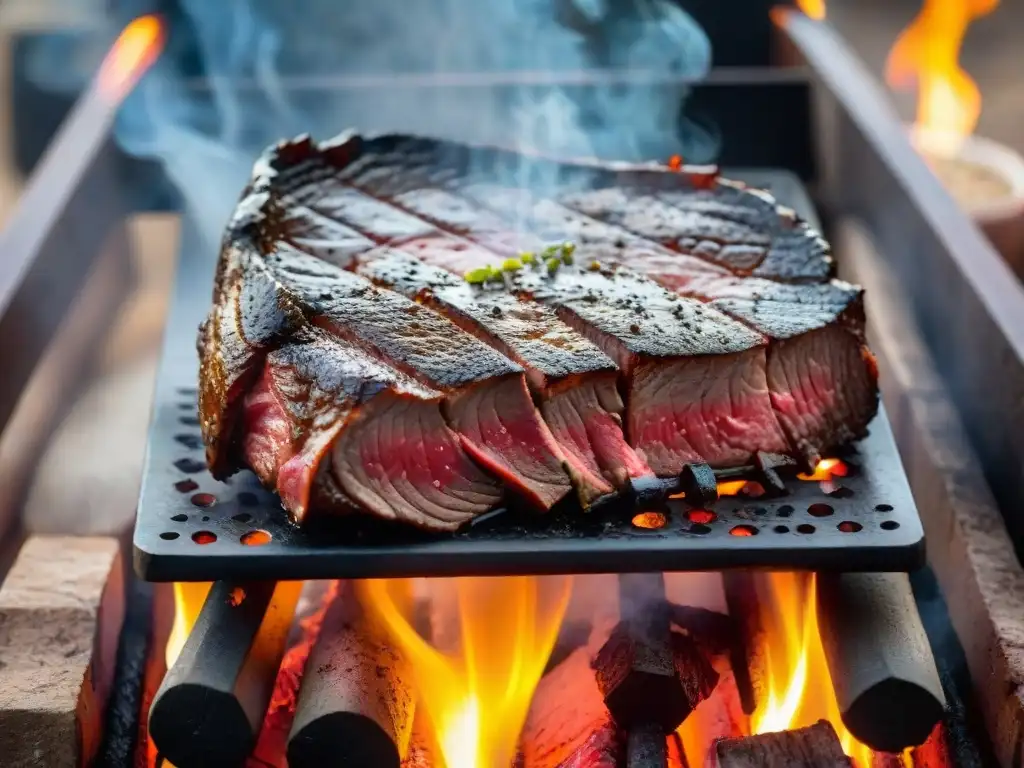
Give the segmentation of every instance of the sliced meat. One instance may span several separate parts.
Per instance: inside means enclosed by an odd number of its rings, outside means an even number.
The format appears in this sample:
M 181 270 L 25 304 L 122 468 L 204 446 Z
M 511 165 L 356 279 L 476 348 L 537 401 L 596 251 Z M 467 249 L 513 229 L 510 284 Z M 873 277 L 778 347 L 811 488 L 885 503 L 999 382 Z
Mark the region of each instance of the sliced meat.
M 541 402 L 541 412 L 567 459 L 569 472 L 584 503 L 628 485 L 630 478 L 651 474 L 648 467 L 626 442 L 621 429 L 623 405 L 616 389 L 616 367 L 612 360 L 583 336 L 560 320 L 552 309 L 502 291 L 476 288 L 446 270 L 421 262 L 409 254 L 392 249 L 380 249 L 362 256 L 357 271 L 371 280 L 428 303 L 463 328 L 525 367 L 531 386 Z M 455 253 L 451 246 L 441 252 Z
M 865 321 L 862 290 L 837 280 L 815 285 L 786 285 L 766 280 L 696 280 L 686 289 L 697 292 L 714 307 L 769 337 L 767 376 L 773 406 L 795 453 L 812 465 L 830 450 L 864 436 L 878 408 L 877 371 L 874 359 L 864 341 Z
M 278 489 L 282 503 L 298 523 L 311 511 L 321 511 L 310 502 L 324 496 L 333 497 L 329 512 L 364 510 L 383 518 L 403 521 L 428 530 L 454 530 L 501 500 L 501 485 L 478 468 L 463 451 L 458 435 L 446 425 L 441 414 L 442 394 L 421 385 L 351 345 L 333 340 L 321 332 L 306 330 L 295 340 L 268 354 L 261 377 L 245 398 L 245 433 L 243 448 L 246 461 L 265 484 Z
M 221 480 L 238 469 L 237 458 L 241 436 L 240 429 L 242 399 L 259 376 L 265 355 L 277 342 L 303 323 L 301 310 L 266 270 L 253 245 L 244 238 L 224 248 L 219 264 L 211 312 L 200 328 L 198 345 L 201 361 L 199 381 L 199 415 L 206 448 L 207 463 L 213 476 Z
M 693 461 L 724 467 L 748 463 L 757 452 L 782 453 L 813 461 L 833 447 L 863 435 L 877 408 L 876 372 L 865 342 L 861 291 L 830 279 L 834 265 L 826 241 L 769 195 L 708 173 L 673 173 L 660 166 L 557 161 L 505 151 L 396 135 L 365 138 L 351 134 L 319 145 L 306 138 L 278 144 L 261 158 L 228 230 L 215 281 L 214 305 L 200 332 L 201 423 L 211 471 L 219 478 L 246 464 L 277 489 L 298 518 L 309 508 L 357 508 L 430 526 L 453 525 L 493 503 L 498 483 L 545 509 L 576 488 L 584 503 L 649 471 L 671 476 Z M 376 364 L 365 390 L 332 389 L 342 407 L 324 393 L 307 402 L 316 370 L 298 377 L 292 355 L 310 348 L 310 334 L 340 347 L 346 365 Z M 410 464 L 409 445 L 425 451 L 443 436 L 478 477 L 452 464 Z M 462 279 L 467 270 L 498 265 L 505 271 L 499 282 L 478 286 Z M 545 246 L 572 240 L 576 253 L 549 264 Z M 301 409 L 323 411 L 315 429 L 295 426 Z M 524 190 L 497 186 L 512 170 Z M 501 264 L 522 250 L 540 256 L 517 263 Z
M 686 463 L 701 462 L 724 467 L 747 462 L 759 450 L 787 453 L 790 447 L 773 412 L 766 377 L 765 339 L 761 335 L 701 302 L 678 297 L 655 283 L 621 270 L 595 270 L 561 269 L 552 280 L 535 274 L 517 273 L 517 289 L 558 307 L 559 315 L 604 349 L 626 375 L 627 439 L 658 476 L 677 475 Z
M 421 383 L 445 394 L 445 414 L 471 456 L 534 504 L 546 510 L 571 490 L 571 481 L 563 466 L 566 459 L 532 402 L 521 367 L 437 313 L 394 292 L 378 288 L 364 278 L 297 251 L 282 248 L 265 259 L 276 278 L 306 310 L 312 322 L 338 337 L 365 348 Z

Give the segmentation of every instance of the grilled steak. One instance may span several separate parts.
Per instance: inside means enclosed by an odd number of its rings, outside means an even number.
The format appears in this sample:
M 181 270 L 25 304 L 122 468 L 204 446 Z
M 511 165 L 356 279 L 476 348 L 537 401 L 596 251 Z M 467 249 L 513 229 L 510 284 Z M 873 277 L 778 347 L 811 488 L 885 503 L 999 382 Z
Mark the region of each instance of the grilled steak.
M 320 146 L 304 138 L 272 148 L 259 162 L 227 235 L 217 274 L 213 308 L 200 333 L 202 426 L 211 470 L 220 478 L 245 465 L 254 469 L 297 520 L 311 511 L 359 510 L 437 530 L 450 530 L 497 503 L 504 489 L 545 510 L 574 490 L 584 506 L 646 474 L 674 476 L 689 462 L 725 467 L 749 463 L 759 450 L 814 461 L 828 449 L 862 436 L 878 405 L 874 365 L 864 342 L 861 290 L 831 279 L 833 265 L 826 241 L 771 197 L 708 174 L 675 173 L 663 168 L 553 162 L 509 152 L 414 138 L 345 136 Z M 545 194 L 493 182 L 508 177 Z M 547 247 L 568 240 L 573 248 Z

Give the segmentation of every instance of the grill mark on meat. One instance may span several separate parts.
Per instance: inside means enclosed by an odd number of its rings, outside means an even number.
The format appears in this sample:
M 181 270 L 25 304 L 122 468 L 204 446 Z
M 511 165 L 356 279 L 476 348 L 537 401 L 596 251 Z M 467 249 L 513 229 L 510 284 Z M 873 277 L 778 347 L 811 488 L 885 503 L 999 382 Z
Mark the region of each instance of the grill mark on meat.
M 791 211 L 780 206 L 768 193 L 728 183 L 722 180 L 711 190 L 658 191 L 628 186 L 562 195 L 560 202 L 599 220 L 618 224 L 628 231 L 642 235 L 684 254 L 691 254 L 728 268 L 735 273 L 795 282 L 816 282 L 829 279 L 834 272 L 834 262 L 827 242 Z
M 357 348 L 331 339 L 321 332 L 307 329 L 287 344 L 269 354 L 260 379 L 245 401 L 247 427 L 244 443 L 245 459 L 265 484 L 276 485 L 284 506 L 301 523 L 317 495 L 332 495 L 334 512 L 363 509 L 385 518 L 400 520 L 431 530 L 452 530 L 495 505 L 501 499 L 501 485 L 481 471 L 464 453 L 454 432 L 446 426 L 440 412 L 443 394 L 419 384 Z M 391 472 L 379 471 L 384 460 L 391 462 Z M 337 509 L 340 495 L 346 509 Z M 382 444 L 385 436 L 396 438 Z

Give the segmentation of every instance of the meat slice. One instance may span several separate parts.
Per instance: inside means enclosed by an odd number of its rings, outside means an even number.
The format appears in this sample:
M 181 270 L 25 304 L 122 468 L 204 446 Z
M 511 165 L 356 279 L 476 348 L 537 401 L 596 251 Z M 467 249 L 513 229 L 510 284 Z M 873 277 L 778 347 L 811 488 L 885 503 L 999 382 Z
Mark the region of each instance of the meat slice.
M 570 479 L 563 467 L 564 455 L 530 399 L 522 367 L 431 310 L 396 293 L 377 287 L 362 277 L 295 250 L 282 247 L 265 259 L 277 281 L 294 296 L 314 324 L 375 354 L 408 375 L 445 395 L 444 413 L 470 455 L 535 505 L 547 509 L 572 489 Z
M 766 376 L 765 338 L 747 327 L 701 302 L 682 298 L 651 281 L 622 270 L 584 270 L 565 267 L 552 278 L 525 271 L 516 274 L 515 290 L 556 306 L 561 317 L 589 337 L 617 362 L 627 381 L 627 439 L 658 476 L 674 476 L 688 463 L 705 462 L 719 468 L 748 462 L 758 450 L 787 453 L 790 447 L 773 411 Z
M 781 207 L 766 193 L 749 189 L 720 179 L 711 189 L 687 189 L 667 190 L 625 186 L 565 195 L 559 200 L 568 207 L 662 244 L 682 254 L 694 255 L 727 268 L 736 274 L 803 282 L 827 280 L 834 273 L 834 263 L 825 240 L 790 211 Z
M 253 244 L 246 239 L 240 239 L 224 248 L 218 267 L 211 312 L 201 326 L 197 345 L 201 361 L 199 380 L 199 415 L 206 448 L 207 463 L 213 476 L 221 480 L 236 471 L 240 437 L 241 407 L 245 394 L 259 376 L 265 355 L 280 340 L 303 323 L 302 312 L 266 269 Z
M 864 341 L 865 320 L 862 289 L 839 281 L 810 285 L 786 285 L 767 280 L 697 279 L 685 289 L 699 295 L 715 308 L 747 324 L 772 340 L 768 348 L 767 375 L 773 406 L 793 448 L 810 464 L 816 463 L 827 451 L 864 436 L 878 406 L 877 371 L 874 359 Z
M 530 384 L 539 399 L 542 414 L 567 459 L 569 472 L 584 503 L 628 485 L 631 478 L 651 473 L 647 465 L 627 444 L 620 428 L 624 407 L 616 387 L 617 369 L 612 360 L 586 338 L 560 320 L 552 309 L 502 291 L 477 288 L 446 270 L 423 263 L 411 255 L 394 249 L 379 249 L 361 256 L 357 271 L 375 282 L 428 303 L 461 327 L 525 367 Z M 451 246 L 445 252 L 455 252 Z
M 286 509 L 298 523 L 310 513 L 362 510 L 386 519 L 399 520 L 428 530 L 453 530 L 496 504 L 502 497 L 501 486 L 477 467 L 463 450 L 458 435 L 446 425 L 441 414 L 442 393 L 422 385 L 350 344 L 334 340 L 322 332 L 308 328 L 268 355 L 261 376 L 246 396 L 243 450 L 246 461 L 266 485 L 276 488 Z M 319 497 L 332 500 L 327 509 L 315 502 Z

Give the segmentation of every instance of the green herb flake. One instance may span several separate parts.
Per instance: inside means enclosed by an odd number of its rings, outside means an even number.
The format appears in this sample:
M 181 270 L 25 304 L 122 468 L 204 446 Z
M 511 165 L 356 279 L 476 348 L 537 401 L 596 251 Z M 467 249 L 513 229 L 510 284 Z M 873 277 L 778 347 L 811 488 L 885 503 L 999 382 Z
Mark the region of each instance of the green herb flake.
M 507 272 L 514 272 L 522 269 L 523 265 L 522 260 L 514 258 L 509 258 L 504 261 L 502 265 L 502 271 Z
M 468 271 L 465 273 L 464 278 L 467 283 L 474 284 L 482 284 L 492 277 L 493 269 L 489 266 L 485 266 Z

